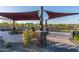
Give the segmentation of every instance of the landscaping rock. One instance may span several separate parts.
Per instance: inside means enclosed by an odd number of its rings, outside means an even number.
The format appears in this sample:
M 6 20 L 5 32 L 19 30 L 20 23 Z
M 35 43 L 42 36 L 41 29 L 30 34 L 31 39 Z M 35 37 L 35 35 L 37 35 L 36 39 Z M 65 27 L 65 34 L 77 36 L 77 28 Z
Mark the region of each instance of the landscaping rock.
M 6 44 L 5 42 L 5 46 L 8 48 L 11 48 L 12 47 L 12 43 L 11 42 L 7 42 Z

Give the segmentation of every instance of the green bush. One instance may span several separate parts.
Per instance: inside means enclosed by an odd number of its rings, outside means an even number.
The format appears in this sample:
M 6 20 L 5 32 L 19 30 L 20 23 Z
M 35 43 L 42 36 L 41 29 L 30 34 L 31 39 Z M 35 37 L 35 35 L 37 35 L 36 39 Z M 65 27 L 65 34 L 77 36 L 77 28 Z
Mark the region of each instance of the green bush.
M 74 40 L 76 40 L 79 44 L 79 34 L 78 34 L 74 36 Z

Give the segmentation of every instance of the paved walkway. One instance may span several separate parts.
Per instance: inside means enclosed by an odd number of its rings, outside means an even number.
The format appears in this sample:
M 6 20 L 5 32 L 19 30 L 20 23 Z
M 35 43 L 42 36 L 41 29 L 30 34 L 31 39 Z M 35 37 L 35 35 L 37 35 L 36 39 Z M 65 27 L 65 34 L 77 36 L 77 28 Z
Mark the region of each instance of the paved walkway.
M 51 33 L 47 35 L 47 39 L 53 42 L 60 42 L 62 44 L 63 43 L 64 44 L 75 45 L 70 41 L 71 35 L 70 33 L 60 32 L 49 32 Z M 9 31 L 0 31 L 0 36 L 2 36 L 4 41 L 13 42 L 22 42 L 22 35 L 21 34 L 15 35 L 11 35 L 7 32 Z
M 53 42 L 58 42 L 62 44 L 75 45 L 74 43 L 70 41 L 71 39 L 71 34 L 70 33 L 58 32 L 49 32 L 51 33 L 47 35 L 47 40 L 49 40 Z
M 16 35 L 18 34 L 14 35 L 15 34 L 10 35 L 9 32 L 10 31 L 0 31 L 0 37 L 2 37 L 2 39 L 6 42 L 22 42 L 22 35 L 20 34 Z

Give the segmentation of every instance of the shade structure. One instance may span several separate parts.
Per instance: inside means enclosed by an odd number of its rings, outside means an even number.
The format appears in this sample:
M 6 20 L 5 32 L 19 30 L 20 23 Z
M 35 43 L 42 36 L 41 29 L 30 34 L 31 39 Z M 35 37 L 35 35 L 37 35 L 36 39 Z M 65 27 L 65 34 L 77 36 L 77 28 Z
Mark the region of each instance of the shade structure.
M 38 15 L 38 11 L 33 11 L 31 12 L 26 12 L 14 13 L 2 13 L 1 11 L 0 16 L 1 16 L 9 18 L 15 20 L 13 21 L 24 20 L 39 20 L 40 19 Z
M 54 12 L 44 10 L 48 15 L 49 18 L 47 19 L 54 19 L 52 18 L 62 17 L 66 16 L 79 14 L 79 13 L 66 13 Z

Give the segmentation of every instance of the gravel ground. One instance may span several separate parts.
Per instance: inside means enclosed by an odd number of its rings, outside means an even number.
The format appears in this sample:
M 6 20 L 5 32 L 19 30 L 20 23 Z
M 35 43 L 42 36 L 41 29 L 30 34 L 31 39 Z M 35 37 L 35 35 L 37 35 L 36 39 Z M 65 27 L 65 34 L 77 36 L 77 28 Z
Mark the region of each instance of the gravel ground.
M 0 52 L 78 52 L 79 51 L 79 47 L 75 47 L 70 45 L 57 43 L 57 42 L 52 43 L 50 42 L 44 47 L 43 48 L 37 47 L 33 44 L 31 45 L 29 45 L 25 48 L 23 48 L 22 43 L 18 42 L 20 43 L 12 43 L 12 46 L 8 48 L 4 45 L 6 44 L 2 44 L 4 43 L 4 41 L 0 41 Z M 1 44 L 1 42 L 2 42 L 2 43 Z
M 41 48 L 40 47 L 36 47 L 35 44 L 29 45 L 25 48 L 24 49 L 21 42 L 22 38 L 19 37 L 21 37 L 19 34 L 19 36 L 15 35 L 11 36 L 11 38 L 9 37 L 10 36 L 6 31 L 4 35 L 4 32 L 0 32 L 0 36 L 3 36 L 3 39 L 5 39 L 5 40 L 0 40 L 0 52 L 78 52 L 79 50 L 79 46 L 75 47 L 72 45 L 72 43 L 65 39 L 66 40 L 62 40 L 62 38 L 59 39 L 54 39 L 54 38 L 51 39 L 52 36 L 53 38 L 52 34 L 52 33 L 49 35 L 47 36 L 49 36 L 48 39 L 49 37 L 51 42 L 48 41 L 48 43 L 45 47 Z M 12 42 L 10 41 L 15 42 L 15 41 L 18 43 L 10 43 L 13 45 L 11 47 L 7 48 L 5 42 L 7 41 L 8 41 Z M 66 35 L 65 36 L 69 35 L 68 36 L 71 37 L 69 36 L 71 34 L 65 34 Z M 58 34 L 57 32 L 57 37 L 60 38 L 58 36 L 60 33 Z M 61 33 L 61 35 L 62 35 L 65 33 Z M 54 37 L 56 38 L 55 35 Z M 8 39 L 6 40 L 7 37 Z M 17 39 L 15 40 L 16 37 Z M 60 43 L 63 42 L 65 43 Z M 67 43 L 69 44 L 64 44 Z M 19 38 L 20 38 L 19 40 L 18 38 Z M 55 34 L 56 34 L 56 33 L 55 32 Z M 15 36 L 15 37 L 14 38 L 14 36 Z M 71 45 L 70 46 L 70 44 L 71 44 Z M 7 36 L 7 35 L 8 35 L 8 36 Z

